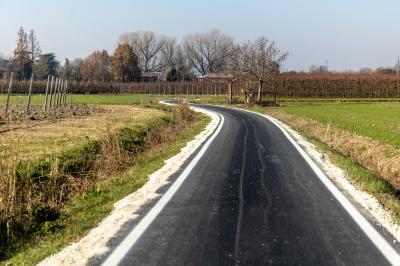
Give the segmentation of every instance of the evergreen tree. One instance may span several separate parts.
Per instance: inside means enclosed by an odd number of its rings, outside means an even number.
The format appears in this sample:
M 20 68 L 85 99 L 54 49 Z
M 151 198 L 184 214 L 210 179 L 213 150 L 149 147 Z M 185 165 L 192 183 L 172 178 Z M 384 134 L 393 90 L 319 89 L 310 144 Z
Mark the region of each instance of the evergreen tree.
M 47 79 L 48 75 L 52 75 L 56 76 L 59 63 L 56 59 L 56 57 L 54 53 L 47 53 L 49 54 L 44 54 L 40 55 L 38 61 L 36 62 L 36 66 L 35 70 L 36 74 L 35 74 L 37 79 L 39 80 L 43 80 Z

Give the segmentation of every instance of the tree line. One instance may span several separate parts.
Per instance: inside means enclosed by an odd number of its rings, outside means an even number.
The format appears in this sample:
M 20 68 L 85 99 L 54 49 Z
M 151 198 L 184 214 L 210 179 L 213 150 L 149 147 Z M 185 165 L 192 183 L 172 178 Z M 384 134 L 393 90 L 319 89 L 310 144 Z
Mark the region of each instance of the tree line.
M 106 50 L 95 51 L 83 59 L 79 58 L 71 60 L 67 59 L 61 65 L 54 53 L 42 53 L 38 40 L 33 29 L 27 34 L 21 26 L 17 36 L 16 48 L 11 58 L 0 60 L 0 67 L 6 76 L 13 72 L 16 80 L 29 80 L 33 74 L 36 80 L 45 80 L 50 75 L 58 76 L 73 81 L 86 81 L 107 82 L 111 81 L 124 82 L 140 81 L 143 74 L 156 72 L 162 73 L 167 81 L 186 81 L 193 80 L 199 76 L 214 73 L 220 73 L 230 84 L 240 79 L 254 80 L 258 82 L 258 100 L 261 100 L 261 91 L 267 79 L 280 73 L 281 65 L 287 57 L 287 53 L 281 53 L 275 42 L 269 41 L 266 37 L 262 36 L 253 41 L 248 41 L 241 44 L 236 43 L 232 37 L 217 30 L 213 30 L 208 32 L 187 34 L 179 44 L 175 38 L 149 31 L 127 32 L 122 34 L 117 42 L 117 47 L 111 56 Z

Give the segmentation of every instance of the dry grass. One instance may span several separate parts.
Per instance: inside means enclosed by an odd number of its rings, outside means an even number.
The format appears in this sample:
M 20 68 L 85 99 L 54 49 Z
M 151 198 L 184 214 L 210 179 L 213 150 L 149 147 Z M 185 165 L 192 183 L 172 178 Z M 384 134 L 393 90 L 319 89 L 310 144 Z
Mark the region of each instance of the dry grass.
M 326 125 L 311 119 L 292 115 L 286 113 L 278 110 L 270 110 L 267 113 L 290 125 L 296 130 L 300 131 L 311 137 L 315 138 L 325 143 L 335 150 L 349 157 L 353 160 L 381 178 L 393 186 L 396 191 L 400 191 L 400 149 L 388 144 L 366 137 L 351 133 L 328 124 Z
M 84 118 L 78 121 L 66 120 L 50 125 L 36 126 L 35 130 L 31 128 L 26 128 L 7 133 L 7 145 L 11 145 L 16 138 L 26 145 L 39 145 L 46 142 L 46 138 L 52 137 L 58 140 L 67 140 L 75 136 L 74 149 L 67 145 L 49 147 L 45 152 L 33 149 L 26 150 L 19 142 L 16 150 L 10 147 L 1 151 L 4 160 L 0 160 L 0 258 L 6 256 L 9 251 L 9 247 L 24 240 L 29 240 L 32 236 L 57 232 L 62 229 L 63 225 L 56 222 L 60 217 L 62 208 L 69 200 L 79 195 L 84 195 L 90 191 L 95 191 L 98 185 L 116 176 L 128 167 L 134 165 L 142 155 L 149 151 L 154 152 L 161 149 L 167 143 L 174 141 L 180 133 L 189 128 L 198 121 L 198 117 L 186 106 L 177 107 L 168 113 L 160 111 L 133 107 L 115 106 L 110 108 L 110 114 Z M 22 138 L 27 134 L 32 135 L 32 140 Z M 35 131 L 43 130 L 43 134 Z M 60 130 L 61 126 L 67 131 Z M 20 153 L 25 154 L 21 158 Z
M 151 118 L 159 117 L 164 113 L 154 109 L 120 105 L 104 105 L 100 106 L 108 111 L 105 113 L 96 114 L 82 118 L 69 118 L 49 123 L 43 122 L 21 126 L 14 130 L 0 134 L 0 159 L 5 159 L 4 153 L 8 150 L 13 150 L 13 152 L 18 154 L 19 159 L 24 160 L 28 160 L 36 159 L 45 155 L 50 155 L 61 150 L 67 150 L 86 143 L 93 140 L 97 140 L 105 137 L 109 132 L 114 131 L 122 127 L 128 127 L 133 125 L 142 124 Z

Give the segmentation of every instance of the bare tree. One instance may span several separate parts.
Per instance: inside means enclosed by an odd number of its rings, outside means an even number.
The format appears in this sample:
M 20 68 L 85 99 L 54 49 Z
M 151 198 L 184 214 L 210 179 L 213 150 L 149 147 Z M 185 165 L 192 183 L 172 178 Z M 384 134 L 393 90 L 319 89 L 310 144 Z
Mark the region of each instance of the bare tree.
M 5 81 L 5 78 L 7 70 L 7 60 L 6 60 L 4 55 L 0 52 L 0 79 L 4 79 Z
M 328 67 L 325 65 L 311 65 L 309 71 L 311 73 L 328 73 L 329 71 Z
M 161 52 L 162 59 L 162 66 L 164 69 L 165 70 L 167 68 L 175 67 L 176 63 L 176 59 L 175 55 L 178 47 L 177 46 L 176 40 L 175 38 L 165 37 L 165 41 L 164 46 Z
M 139 65 L 143 72 L 156 71 L 161 71 L 165 65 L 163 53 L 168 42 L 171 45 L 174 41 L 169 40 L 168 38 L 164 36 L 150 31 L 144 32 L 135 32 L 125 33 L 121 36 L 119 40 L 119 44 L 128 44 L 132 47 L 134 54 L 138 55 Z
M 35 63 L 41 53 L 41 50 L 38 39 L 37 38 L 33 29 L 29 32 L 27 43 L 29 56 L 30 58 L 30 63 L 32 67 L 32 73 L 35 73 Z
M 225 80 L 226 80 L 228 87 L 228 103 L 231 104 L 233 99 L 233 84 L 242 77 L 242 72 L 241 74 L 239 66 L 240 56 L 240 47 L 241 46 L 237 45 L 230 50 L 230 54 L 227 58 L 226 65 L 223 72 Z
M 229 36 L 224 34 L 217 30 L 213 30 L 209 32 L 190 34 L 185 36 L 183 42 L 183 48 L 187 57 L 193 68 L 203 75 L 210 73 L 223 71 L 227 63 L 228 58 L 234 45 L 233 39 Z
M 86 81 L 100 81 L 104 82 L 106 81 L 110 81 L 112 77 L 110 70 L 109 71 L 110 57 L 105 49 L 101 51 L 96 51 L 91 54 L 85 59 L 83 64 L 80 69 L 81 78 Z
M 240 67 L 240 71 L 250 79 L 257 81 L 258 85 L 258 95 L 257 99 L 259 103 L 261 100 L 261 93 L 264 84 L 268 79 L 274 75 L 279 74 L 281 64 L 287 59 L 288 53 L 281 54 L 280 50 L 275 44 L 275 42 L 271 42 L 263 36 L 257 39 L 253 42 L 249 41 L 242 45 L 240 55 L 239 65 Z

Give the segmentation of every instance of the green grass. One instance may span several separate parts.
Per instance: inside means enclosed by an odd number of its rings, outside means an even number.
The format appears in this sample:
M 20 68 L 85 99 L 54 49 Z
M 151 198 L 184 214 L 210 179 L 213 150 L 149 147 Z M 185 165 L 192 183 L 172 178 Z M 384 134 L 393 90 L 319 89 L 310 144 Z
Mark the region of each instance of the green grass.
M 56 222 L 61 225 L 65 229 L 54 233 L 38 237 L 36 241 L 27 244 L 22 248 L 9 260 L 1 263 L 4 264 L 11 263 L 14 265 L 32 265 L 37 263 L 46 257 L 59 251 L 65 246 L 78 239 L 99 223 L 102 219 L 110 213 L 115 202 L 140 188 L 147 180 L 148 175 L 152 173 L 164 165 L 164 160 L 180 152 L 180 149 L 185 146 L 187 142 L 202 131 L 209 121 L 209 117 L 203 117 L 200 123 L 190 130 L 181 133 L 175 141 L 164 146 L 161 151 L 147 153 L 142 156 L 135 165 L 116 178 L 111 178 L 94 184 L 92 191 L 87 192 L 76 198 L 65 207 L 61 219 Z M 52 228 L 51 223 L 48 228 Z
M 95 94 L 91 95 L 79 94 L 72 95 L 67 95 L 67 102 L 70 103 L 95 104 L 125 104 L 123 105 L 137 104 L 149 102 L 153 100 L 162 99 L 163 97 L 153 95 L 139 94 Z M 12 104 L 26 104 L 28 97 L 25 95 L 13 95 L 10 99 Z M 43 95 L 32 95 L 32 104 L 44 104 L 45 98 Z M 0 95 L 0 103 L 6 103 L 6 95 Z
M 307 117 L 325 124 L 330 124 L 337 127 L 356 134 L 369 137 L 400 148 L 400 103 L 391 102 L 389 103 L 340 103 L 302 104 L 292 103 L 284 105 L 279 109 L 290 114 L 302 117 Z
M 346 156 L 334 150 L 326 144 L 319 140 L 310 136 L 303 132 L 300 132 L 308 141 L 314 144 L 319 151 L 327 155 L 332 162 L 345 171 L 349 180 L 359 189 L 368 193 L 377 199 L 380 204 L 389 212 L 397 223 L 400 224 L 400 198 L 398 193 L 393 189 L 392 185 L 386 182 Z M 343 126 L 344 122 L 340 122 L 343 116 L 346 116 L 346 111 L 350 110 L 360 105 L 354 104 L 325 104 L 321 106 L 304 106 L 304 111 L 297 106 L 283 107 L 285 111 L 298 115 L 305 116 L 315 119 L 315 117 L 323 118 L 334 116 L 338 119 L 337 125 Z M 374 104 L 368 105 L 362 104 L 360 109 L 356 109 L 355 112 L 362 117 L 363 110 L 368 109 L 367 114 L 364 119 L 371 119 L 374 121 L 379 120 L 379 115 L 391 119 L 383 112 L 378 112 L 374 115 L 374 108 L 384 108 L 385 104 Z M 262 113 L 268 113 L 268 108 L 256 106 L 247 109 Z M 348 125 L 356 124 L 362 122 L 352 119 L 346 120 Z M 363 130 L 367 131 L 368 126 L 364 126 Z M 344 108 L 338 111 L 337 108 L 344 106 Z M 385 126 L 383 122 L 380 126 Z
M 216 95 L 195 95 L 191 96 L 181 95 L 160 95 L 138 94 L 92 94 L 88 95 L 82 94 L 74 94 L 72 95 L 68 95 L 67 99 L 68 103 L 93 104 L 118 104 L 122 105 L 141 104 L 145 104 L 151 102 L 158 102 L 159 100 L 175 98 L 182 98 L 194 101 L 199 101 L 205 103 L 226 103 L 226 97 L 222 95 L 214 96 Z M 25 95 L 14 95 L 10 98 L 12 104 L 26 104 L 28 97 Z M 43 95 L 32 95 L 32 104 L 44 104 L 45 99 Z M 0 104 L 6 103 L 6 95 L 0 95 Z
M 395 221 L 400 225 L 400 199 L 398 195 L 394 190 L 391 185 L 387 183 L 363 167 L 359 165 L 347 157 L 333 150 L 326 144 L 314 138 L 311 138 L 306 136 L 307 140 L 314 144 L 318 150 L 326 154 L 333 163 L 342 169 L 347 173 L 347 177 L 352 181 L 355 186 L 375 197 L 384 208 L 391 213 Z

